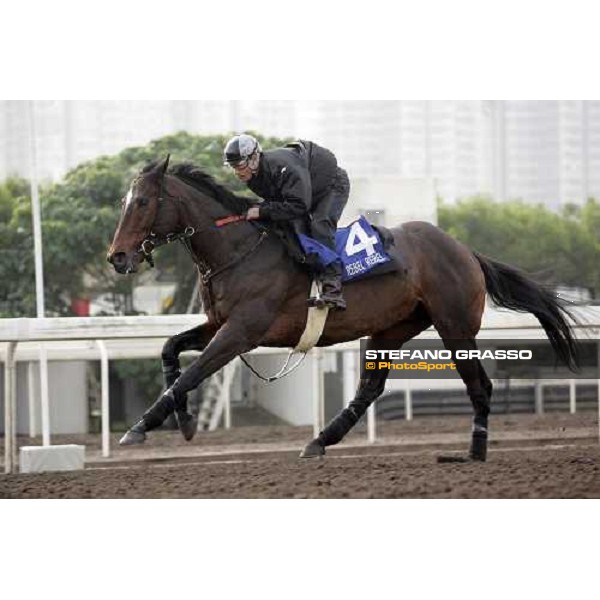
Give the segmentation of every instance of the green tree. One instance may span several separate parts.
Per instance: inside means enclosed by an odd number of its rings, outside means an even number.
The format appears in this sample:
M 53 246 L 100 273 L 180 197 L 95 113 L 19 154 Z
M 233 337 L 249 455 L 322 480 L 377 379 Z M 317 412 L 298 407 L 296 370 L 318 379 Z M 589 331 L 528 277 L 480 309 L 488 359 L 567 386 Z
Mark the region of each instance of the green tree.
M 35 316 L 35 291 L 33 245 L 33 238 L 31 230 L 31 223 L 29 185 L 26 180 L 18 178 L 11 178 L 0 184 L 0 317 L 29 315 Z
M 485 197 L 476 197 L 459 202 L 452 206 L 442 204 L 439 208 L 439 224 L 446 231 L 473 249 L 496 259 L 519 267 L 536 275 L 538 279 L 547 283 L 588 288 L 593 294 L 598 287 L 597 268 L 600 246 L 594 239 L 594 226 L 600 234 L 600 210 L 595 203 L 589 203 L 581 210 L 572 206 L 566 206 L 562 213 L 555 213 L 541 205 L 532 205 L 517 201 L 499 203 Z
M 596 293 L 600 293 L 600 263 L 598 260 L 600 257 L 600 204 L 594 198 L 589 198 L 587 202 L 581 207 L 579 214 L 579 219 L 595 250 L 595 259 L 591 269 L 590 278 L 590 286 Z
M 144 146 L 128 148 L 113 156 L 106 156 L 81 164 L 66 174 L 61 182 L 41 186 L 40 193 L 44 261 L 45 299 L 47 315 L 72 315 L 71 303 L 74 298 L 102 293 L 111 294 L 119 311 L 127 314 L 133 312 L 132 293 L 137 277 L 117 275 L 106 261 L 106 251 L 112 238 L 120 210 L 120 201 L 134 176 L 144 164 L 171 154 L 171 163 L 190 162 L 197 165 L 234 191 L 248 193 L 246 188 L 223 164 L 221 152 L 229 136 L 198 136 L 181 132 L 155 140 Z M 35 281 L 29 184 L 25 180 L 12 178 L 0 185 L 0 302 L 0 317 L 35 316 Z M 185 310 L 195 283 L 196 273 L 182 247 L 175 245 L 158 250 L 156 263 L 160 273 L 176 280 L 175 302 L 170 310 L 177 313 Z M 283 145 L 287 140 L 257 136 L 264 148 Z

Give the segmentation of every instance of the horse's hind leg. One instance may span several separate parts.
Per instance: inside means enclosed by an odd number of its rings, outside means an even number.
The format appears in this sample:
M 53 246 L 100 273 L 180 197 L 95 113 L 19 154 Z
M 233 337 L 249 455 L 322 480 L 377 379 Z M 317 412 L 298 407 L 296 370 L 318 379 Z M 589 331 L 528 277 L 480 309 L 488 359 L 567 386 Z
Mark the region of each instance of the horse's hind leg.
M 474 265 L 470 254 L 467 261 L 460 254 L 455 257 L 454 262 L 446 265 L 448 273 L 441 271 L 430 276 L 424 288 L 429 291 L 424 302 L 435 327 L 442 339 L 446 348 L 454 352 L 458 350 L 473 350 L 477 348 L 475 338 L 480 328 L 481 320 L 485 305 L 485 286 L 481 270 Z M 470 452 L 470 459 L 485 461 L 487 452 L 488 419 L 492 386 L 478 358 L 467 358 L 454 361 L 459 374 L 465 385 L 474 410 L 472 437 Z M 440 294 L 433 281 L 447 279 L 452 275 L 446 294 Z M 434 265 L 443 266 L 440 261 Z
M 490 404 L 493 386 L 478 358 L 470 359 L 456 359 L 455 362 L 458 372 L 466 386 L 469 397 L 473 406 L 474 413 L 471 444 L 469 454 L 471 460 L 485 461 L 487 456 L 488 420 L 490 409 Z M 475 350 L 477 346 L 474 338 L 466 339 L 450 339 L 447 334 L 442 334 L 445 347 L 454 353 L 458 350 Z
M 389 370 L 383 369 L 370 374 L 363 373 L 355 397 L 348 406 L 338 413 L 315 438 L 305 447 L 300 455 L 301 458 L 310 458 L 325 455 L 325 447 L 339 443 L 360 419 L 372 402 L 383 393 Z
M 338 413 L 325 427 L 304 449 L 300 455 L 301 458 L 310 458 L 325 455 L 325 447 L 339 443 L 364 414 L 369 406 L 383 393 L 390 369 L 371 371 L 363 369 L 355 397 L 348 406 Z M 367 348 L 376 347 L 380 341 L 398 341 L 398 347 L 430 326 L 431 322 L 425 312 L 418 311 L 413 320 L 406 321 L 374 336 L 369 340 Z
M 482 402 L 478 401 L 477 405 L 473 403 L 475 414 L 473 420 L 473 429 L 470 453 L 470 457 L 475 460 L 481 460 L 485 461 L 487 454 L 487 442 L 488 420 L 493 389 L 493 385 L 482 365 L 479 359 L 477 359 L 479 370 L 480 380 L 486 395 Z
M 187 412 L 187 405 L 176 405 L 175 399 L 161 393 L 161 395 L 134 426 L 129 429 L 120 441 L 120 445 L 142 444 L 146 438 L 146 433 L 160 426 L 171 414 L 175 411 L 179 428 L 187 439 L 192 437 L 196 426 L 195 421 Z M 170 337 L 164 345 L 161 356 L 165 390 L 169 390 L 181 373 L 179 356 L 183 351 L 194 350 L 202 351 L 208 344 L 214 335 L 216 330 L 214 326 L 207 323 Z

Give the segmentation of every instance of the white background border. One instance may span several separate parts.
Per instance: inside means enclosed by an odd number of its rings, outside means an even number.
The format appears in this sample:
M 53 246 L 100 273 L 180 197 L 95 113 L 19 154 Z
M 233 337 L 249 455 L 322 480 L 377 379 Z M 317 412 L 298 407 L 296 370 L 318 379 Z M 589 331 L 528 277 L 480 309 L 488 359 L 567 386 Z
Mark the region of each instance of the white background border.
M 586 99 L 597 98 L 597 20 L 589 2 L 468 1 L 364 2 L 222 0 L 217 7 L 210 3 L 107 0 L 103 2 L 23 1 L 2 6 L 0 96 L 4 99 L 259 99 Z M 544 501 L 46 501 L 1 502 L 2 544 L 2 596 L 8 598 L 204 598 L 317 599 L 454 598 L 561 598 L 597 596 L 593 579 L 599 526 L 598 502 Z

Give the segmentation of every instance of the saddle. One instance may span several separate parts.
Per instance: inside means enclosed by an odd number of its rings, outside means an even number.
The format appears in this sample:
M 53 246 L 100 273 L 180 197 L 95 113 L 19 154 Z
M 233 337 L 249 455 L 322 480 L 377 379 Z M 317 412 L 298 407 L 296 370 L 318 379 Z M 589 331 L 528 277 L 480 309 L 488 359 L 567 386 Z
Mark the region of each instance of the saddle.
M 318 273 L 323 271 L 323 266 L 320 256 L 314 252 L 306 252 L 299 238 L 307 235 L 308 225 L 303 223 L 294 222 L 292 227 L 284 225 L 269 224 L 269 228 L 281 241 L 287 253 L 294 262 L 309 273 Z M 359 222 L 369 227 L 379 239 L 380 247 L 385 253 L 385 260 L 349 274 L 349 270 L 343 270 L 342 281 L 364 279 L 402 270 L 402 266 L 396 258 L 387 254 L 387 251 L 395 245 L 393 236 L 389 229 L 382 226 L 375 226 L 368 223 L 362 216 L 359 221 L 355 222 L 347 227 L 338 229 L 337 240 L 338 251 L 340 247 L 340 232 L 350 229 L 353 224 Z
M 389 256 L 390 260 L 387 262 L 376 266 L 362 277 L 359 278 L 367 278 L 393 272 L 397 272 L 403 269 L 403 267 L 395 257 Z M 395 242 L 392 234 L 390 230 L 382 226 L 376 226 L 371 224 L 371 226 L 379 236 L 383 244 L 383 248 L 386 252 L 391 248 L 395 246 Z

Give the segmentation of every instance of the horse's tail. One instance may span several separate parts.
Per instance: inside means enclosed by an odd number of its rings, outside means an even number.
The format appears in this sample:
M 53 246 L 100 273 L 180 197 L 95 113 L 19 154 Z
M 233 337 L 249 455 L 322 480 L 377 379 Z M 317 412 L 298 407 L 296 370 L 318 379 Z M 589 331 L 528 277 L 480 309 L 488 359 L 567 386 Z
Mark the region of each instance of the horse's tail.
M 573 334 L 572 328 L 567 319 L 576 322 L 574 318 L 565 307 L 566 303 L 560 299 L 550 290 L 536 282 L 522 271 L 474 252 L 484 274 L 487 291 L 496 305 L 519 312 L 530 312 L 537 318 L 544 329 L 555 353 L 573 371 L 578 370 L 578 346 Z

